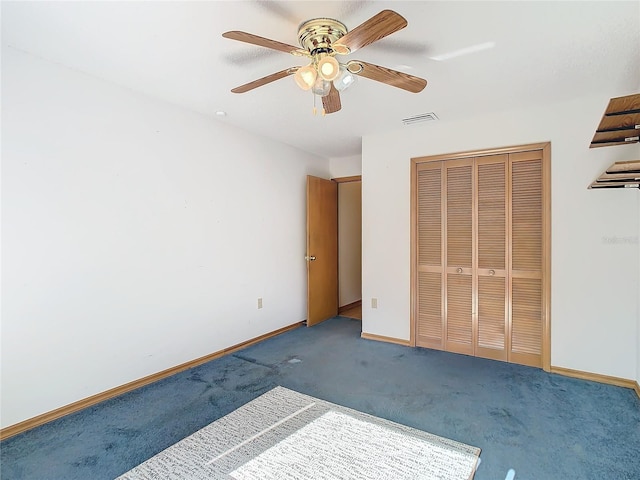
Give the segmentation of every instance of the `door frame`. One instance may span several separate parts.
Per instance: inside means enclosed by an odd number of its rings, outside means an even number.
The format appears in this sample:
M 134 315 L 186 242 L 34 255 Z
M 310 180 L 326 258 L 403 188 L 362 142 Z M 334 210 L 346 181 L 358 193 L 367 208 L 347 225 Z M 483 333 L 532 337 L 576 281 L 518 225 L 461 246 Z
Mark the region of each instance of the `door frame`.
M 551 370 L 551 229 L 551 169 L 550 165 L 551 143 L 546 142 L 468 151 L 411 158 L 411 174 L 410 195 L 411 199 L 410 222 L 410 286 L 410 336 L 409 345 L 416 347 L 416 311 L 417 287 L 417 166 L 422 163 L 453 160 L 465 158 L 522 152 L 536 150 L 542 151 L 543 215 L 542 233 L 543 238 L 542 247 L 543 251 L 542 282 L 543 309 L 541 357 L 543 370 L 547 372 Z
M 362 297 L 360 300 L 342 307 L 340 306 L 339 297 L 340 281 L 339 283 L 340 275 L 340 265 L 339 261 L 340 257 L 340 230 L 338 225 L 338 268 L 338 315 L 340 315 L 341 309 L 345 309 L 352 308 L 359 305 L 362 306 Z M 355 176 L 337 177 L 330 179 L 338 184 L 338 196 L 339 194 L 339 184 L 344 183 L 349 183 L 362 182 L 362 175 L 353 175 Z M 338 218 L 339 220 L 340 204 L 338 200 Z M 360 238 L 360 243 L 362 243 L 362 238 Z

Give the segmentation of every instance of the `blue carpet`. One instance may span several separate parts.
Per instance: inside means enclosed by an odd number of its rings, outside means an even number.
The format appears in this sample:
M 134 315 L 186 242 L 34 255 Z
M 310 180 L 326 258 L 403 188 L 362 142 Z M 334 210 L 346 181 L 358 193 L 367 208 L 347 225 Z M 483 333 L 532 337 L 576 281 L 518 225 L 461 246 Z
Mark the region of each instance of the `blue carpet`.
M 632 390 L 549 374 L 539 369 L 418 348 L 411 348 L 360 339 L 361 322 L 337 317 L 312 328 L 300 328 L 240 351 L 50 423 L 0 443 L 1 478 L 6 479 L 112 479 L 197 430 L 278 385 L 481 448 L 483 458 L 475 478 L 479 480 L 502 480 L 510 467 L 516 470 L 516 480 L 593 479 L 640 479 L 640 400 Z

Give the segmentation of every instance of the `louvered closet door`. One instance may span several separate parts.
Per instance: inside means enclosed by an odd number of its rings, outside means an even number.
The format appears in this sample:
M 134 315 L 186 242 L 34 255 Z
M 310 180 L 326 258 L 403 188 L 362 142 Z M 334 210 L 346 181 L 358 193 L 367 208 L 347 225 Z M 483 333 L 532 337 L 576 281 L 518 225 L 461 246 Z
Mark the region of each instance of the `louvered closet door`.
M 510 154 L 511 173 L 510 177 L 511 195 L 511 254 L 510 258 L 511 282 L 511 306 L 510 313 L 511 321 L 510 344 L 508 359 L 512 362 L 534 366 L 542 366 L 543 292 L 543 182 L 542 151 L 533 151 Z
M 476 158 L 476 223 L 476 255 L 474 284 L 477 325 L 477 336 L 475 340 L 475 356 L 507 361 L 506 341 L 508 328 L 507 320 L 508 308 L 508 273 L 507 246 L 508 242 L 507 221 L 507 177 L 508 155 L 495 155 Z
M 417 274 L 418 288 L 418 303 L 416 309 L 416 346 L 440 349 L 444 348 L 443 341 L 443 257 L 442 234 L 442 165 L 440 161 L 426 164 L 419 165 L 417 169 L 417 219 L 418 227 L 417 250 L 418 270 Z
M 549 143 L 519 147 L 508 147 L 490 152 L 476 152 L 463 158 L 457 153 L 450 160 L 444 156 L 428 157 L 421 163 L 416 162 L 416 181 L 414 241 L 414 320 L 416 345 L 539 367 L 549 368 L 549 285 L 547 276 L 550 268 L 549 251 L 549 171 Z
M 473 219 L 473 201 L 474 193 L 473 170 L 473 159 L 445 161 L 444 170 L 445 219 L 443 227 L 445 231 L 445 322 L 445 350 L 473 355 L 474 347 L 473 341 L 475 334 L 473 327 L 473 240 L 474 236 Z

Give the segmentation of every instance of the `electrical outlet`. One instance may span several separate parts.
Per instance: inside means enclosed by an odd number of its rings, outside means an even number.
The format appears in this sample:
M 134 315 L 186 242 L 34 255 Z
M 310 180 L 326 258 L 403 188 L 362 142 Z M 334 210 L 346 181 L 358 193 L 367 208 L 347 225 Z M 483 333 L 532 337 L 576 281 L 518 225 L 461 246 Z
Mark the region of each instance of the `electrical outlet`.
M 257 300 L 257 307 L 258 309 L 262 309 L 263 307 L 263 301 L 262 297 L 259 297 Z
M 378 301 L 375 297 L 371 299 L 371 308 L 376 309 L 378 308 Z

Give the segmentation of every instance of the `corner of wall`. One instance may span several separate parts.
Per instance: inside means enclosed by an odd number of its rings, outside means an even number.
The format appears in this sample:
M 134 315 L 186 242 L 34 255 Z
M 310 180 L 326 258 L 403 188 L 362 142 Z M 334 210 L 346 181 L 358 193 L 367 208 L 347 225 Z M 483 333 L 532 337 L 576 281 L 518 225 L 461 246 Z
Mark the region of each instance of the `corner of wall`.
M 329 159 L 329 166 L 331 178 L 336 178 L 362 175 L 362 154 L 343 157 L 336 157 Z

